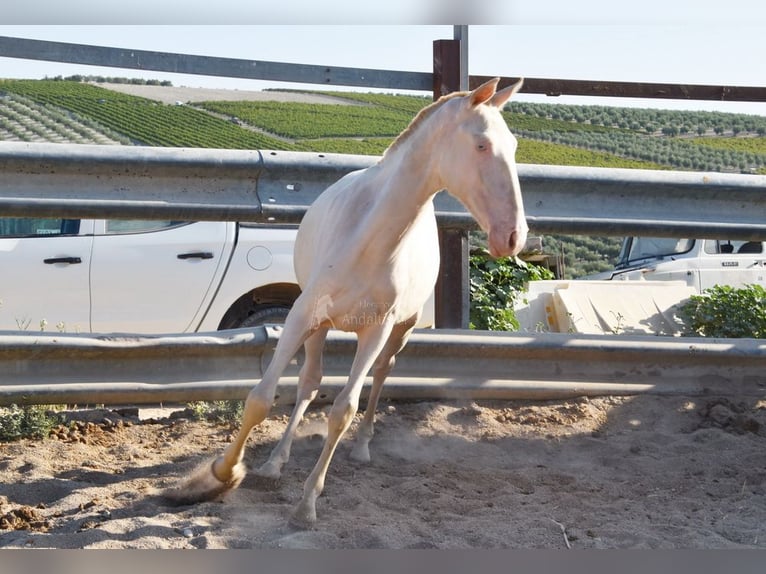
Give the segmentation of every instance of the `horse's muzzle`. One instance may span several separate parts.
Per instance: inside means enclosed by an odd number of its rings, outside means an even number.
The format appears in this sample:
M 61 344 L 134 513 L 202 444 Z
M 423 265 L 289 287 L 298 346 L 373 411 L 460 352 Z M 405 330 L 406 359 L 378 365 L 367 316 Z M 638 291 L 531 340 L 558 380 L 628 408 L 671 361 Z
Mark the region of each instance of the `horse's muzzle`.
M 527 233 L 525 229 L 520 229 L 516 228 L 509 233 L 507 231 L 499 230 L 491 230 L 489 234 L 489 239 L 488 243 L 490 255 L 495 258 L 500 257 L 511 257 L 516 255 L 521 252 L 526 242 Z

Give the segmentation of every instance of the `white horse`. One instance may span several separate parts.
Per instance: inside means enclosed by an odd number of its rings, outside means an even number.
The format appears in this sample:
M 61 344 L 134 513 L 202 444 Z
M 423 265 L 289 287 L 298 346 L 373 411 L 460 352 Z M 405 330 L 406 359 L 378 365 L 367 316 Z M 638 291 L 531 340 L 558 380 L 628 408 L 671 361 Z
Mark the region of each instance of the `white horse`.
M 375 165 L 346 175 L 322 193 L 308 210 L 300 226 L 294 252 L 295 270 L 302 292 L 287 317 L 272 360 L 260 382 L 248 394 L 238 435 L 222 454 L 183 485 L 165 494 L 177 502 L 186 503 L 212 499 L 238 486 L 245 474 L 243 455 L 250 431 L 266 418 L 272 406 L 279 377 L 302 344 L 305 348 L 305 361 L 300 371 L 296 404 L 283 437 L 257 475 L 277 480 L 288 457 L 292 440 L 303 413 L 316 395 L 322 376 L 322 351 L 329 328 L 357 332 L 358 344 L 348 381 L 330 409 L 327 435 L 319 460 L 305 483 L 303 496 L 291 517 L 294 524 L 307 527 L 316 521 L 316 501 L 321 492 L 333 453 L 357 411 L 360 394 L 366 376 L 372 368 L 373 382 L 366 410 L 351 456 L 358 461 L 368 461 L 375 412 L 382 385 L 417 321 L 435 285 L 440 262 L 438 237 L 433 198 L 443 188 L 461 201 L 488 235 L 489 251 L 494 257 L 516 255 L 525 245 L 527 230 L 515 160 L 516 143 L 499 110 L 521 87 L 522 81 L 497 92 L 497 78 L 472 91 L 449 94 L 421 111 Z

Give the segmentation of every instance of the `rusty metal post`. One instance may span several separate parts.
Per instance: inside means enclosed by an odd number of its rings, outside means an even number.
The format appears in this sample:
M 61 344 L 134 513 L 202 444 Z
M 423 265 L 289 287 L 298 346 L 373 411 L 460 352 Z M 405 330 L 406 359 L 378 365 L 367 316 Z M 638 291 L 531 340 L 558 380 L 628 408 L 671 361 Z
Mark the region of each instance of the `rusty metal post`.
M 469 272 L 469 249 L 467 232 L 462 229 L 439 229 L 439 240 L 441 252 L 441 266 L 435 290 L 435 322 L 437 328 L 468 328 L 470 293 Z M 461 76 L 461 40 L 434 40 L 433 49 L 433 96 L 435 100 L 443 95 L 460 90 Z

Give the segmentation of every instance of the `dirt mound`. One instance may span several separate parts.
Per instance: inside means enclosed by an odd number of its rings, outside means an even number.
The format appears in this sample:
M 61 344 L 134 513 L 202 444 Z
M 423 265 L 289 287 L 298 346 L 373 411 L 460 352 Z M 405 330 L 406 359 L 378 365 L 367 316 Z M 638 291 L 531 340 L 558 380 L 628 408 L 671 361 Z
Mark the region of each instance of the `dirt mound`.
M 708 401 L 700 411 L 701 419 L 700 428 L 713 427 L 740 434 L 748 432 L 759 434 L 766 423 L 766 401 L 761 401 L 753 408 L 744 402 L 736 402 L 726 398 L 719 398 Z
M 26 505 L 20 505 L 6 509 L 11 506 L 6 497 L 0 497 L 0 531 L 5 530 L 24 530 L 40 532 L 47 532 L 50 522 L 43 516 L 39 510 Z

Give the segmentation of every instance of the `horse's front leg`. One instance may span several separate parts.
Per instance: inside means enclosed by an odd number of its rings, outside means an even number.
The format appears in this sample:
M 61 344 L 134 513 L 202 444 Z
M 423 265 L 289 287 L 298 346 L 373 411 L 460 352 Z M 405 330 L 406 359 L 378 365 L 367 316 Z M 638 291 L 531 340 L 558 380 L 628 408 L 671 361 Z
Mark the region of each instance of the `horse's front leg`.
M 355 445 L 350 454 L 351 459 L 365 463 L 370 461 L 369 444 L 374 435 L 374 423 L 377 406 L 384 382 L 395 365 L 396 356 L 404 347 L 414 327 L 419 319 L 420 312 L 408 321 L 396 325 L 393 329 L 389 338 L 372 367 L 373 380 L 363 419 L 357 430 Z
M 315 398 L 322 379 L 322 353 L 328 329 L 321 328 L 309 337 L 304 344 L 305 352 L 305 360 L 300 372 L 297 393 L 296 402 L 284 434 L 266 462 L 254 472 L 258 477 L 272 481 L 278 481 L 281 476 L 282 467 L 289 459 L 291 447 L 297 428 L 308 406 Z
M 308 527 L 316 521 L 316 501 L 323 489 L 327 470 L 339 441 L 350 425 L 357 410 L 361 391 L 366 375 L 386 342 L 393 328 L 393 321 L 385 317 L 381 324 L 370 326 L 359 332 L 357 349 L 347 384 L 335 399 L 328 418 L 328 433 L 320 457 L 304 485 L 303 497 L 297 506 L 291 518 L 291 524 L 300 527 Z
M 240 427 L 234 441 L 227 446 L 222 455 L 199 469 L 180 485 L 163 492 L 166 498 L 178 504 L 189 504 L 214 499 L 238 486 L 244 477 L 246 469 L 242 461 L 247 440 L 252 429 L 266 418 L 272 406 L 279 378 L 301 345 L 319 327 L 313 319 L 311 306 L 306 304 L 299 297 L 287 318 L 272 359 L 260 382 L 251 390 L 246 399 Z

